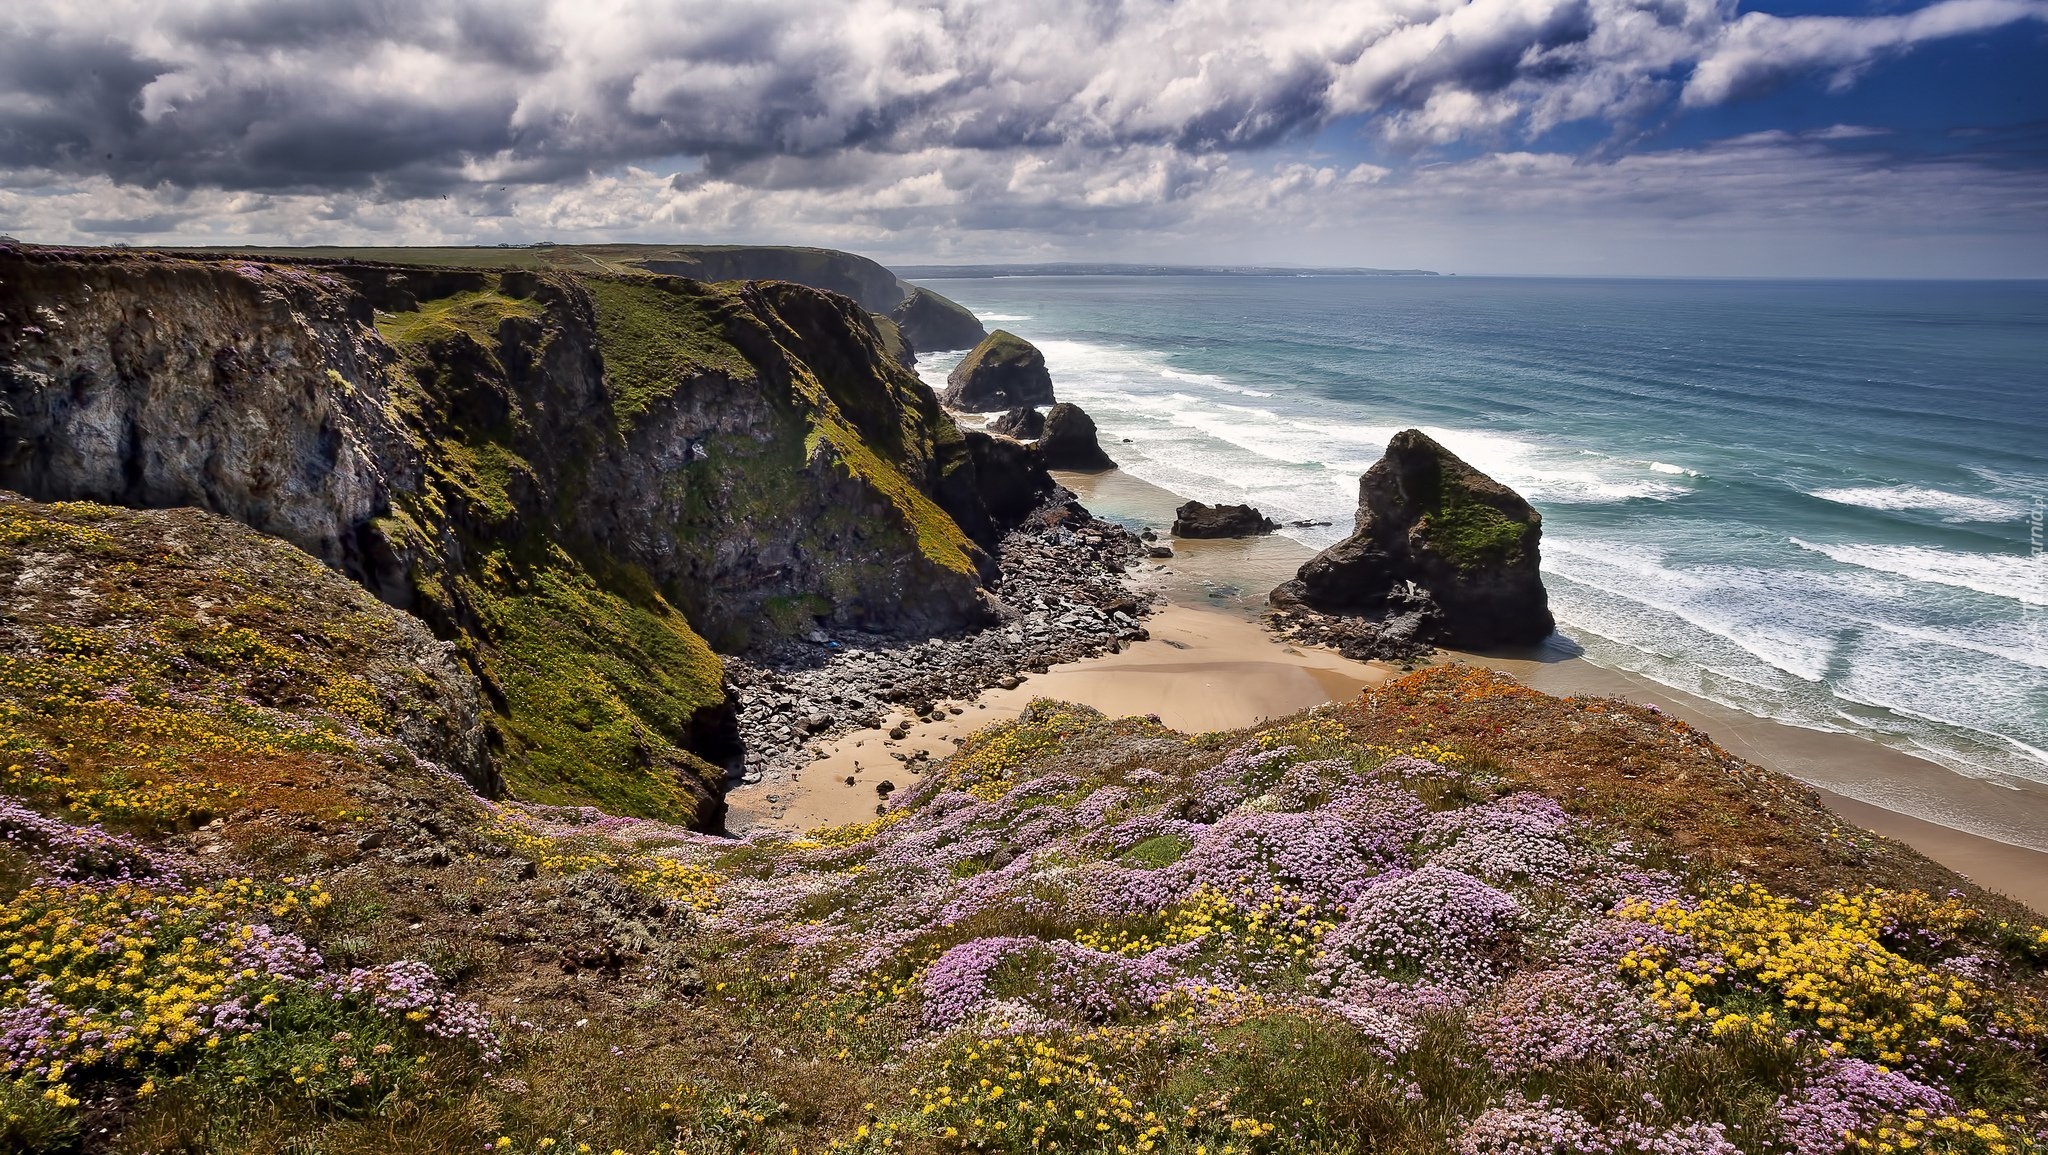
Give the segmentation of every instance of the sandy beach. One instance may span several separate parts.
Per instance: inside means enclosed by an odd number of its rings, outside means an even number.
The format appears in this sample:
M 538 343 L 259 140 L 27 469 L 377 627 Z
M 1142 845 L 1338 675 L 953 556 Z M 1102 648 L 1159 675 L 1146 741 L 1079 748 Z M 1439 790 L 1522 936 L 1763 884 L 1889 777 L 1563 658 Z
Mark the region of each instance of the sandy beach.
M 899 711 L 878 728 L 846 735 L 795 774 L 731 792 L 729 826 L 735 833 L 764 828 L 799 830 L 871 817 L 884 796 L 876 787 L 914 782 L 925 759 L 943 758 L 965 734 L 1015 715 L 1035 697 L 1078 701 L 1113 715 L 1156 714 L 1168 725 L 1190 732 L 1237 728 L 1356 694 L 1366 686 L 1398 676 L 1401 670 L 1278 641 L 1258 623 L 1266 592 L 1310 556 L 1306 546 L 1271 535 L 1241 540 L 1174 542 L 1175 557 L 1144 568 L 1138 576 L 1169 603 L 1147 622 L 1152 638 L 1111 655 L 1055 667 L 1012 690 L 992 690 L 973 700 L 948 702 L 945 722 L 915 723 Z M 1942 766 L 1858 737 L 1791 726 L 1687 695 L 1628 672 L 1593 665 L 1562 647 L 1519 655 L 1444 654 L 1441 660 L 1463 660 L 1507 672 L 1545 693 L 1613 696 L 1657 706 L 1705 730 L 1730 751 L 1817 788 L 1828 805 L 1849 821 L 1901 841 L 1985 886 L 2048 912 L 2048 786 L 1965 777 Z M 1166 530 L 1179 497 L 1118 471 L 1094 475 L 1059 475 L 1097 515 Z M 905 739 L 888 739 L 889 725 L 909 722 Z

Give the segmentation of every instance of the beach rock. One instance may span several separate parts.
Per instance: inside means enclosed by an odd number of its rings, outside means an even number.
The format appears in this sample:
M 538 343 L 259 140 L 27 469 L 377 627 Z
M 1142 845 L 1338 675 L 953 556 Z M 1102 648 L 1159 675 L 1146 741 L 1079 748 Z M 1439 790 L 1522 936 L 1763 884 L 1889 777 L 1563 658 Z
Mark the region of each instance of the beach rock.
M 1154 559 L 1170 559 L 1175 555 L 1171 547 L 1164 545 L 1150 545 L 1145 552 L 1147 557 Z
M 1395 619 L 1414 611 L 1423 615 L 1401 633 L 1455 646 L 1476 648 L 1535 643 L 1555 629 L 1538 569 L 1541 517 L 1518 493 L 1478 471 L 1420 431 L 1411 429 L 1395 434 L 1384 455 L 1360 480 L 1360 501 L 1353 535 L 1303 564 L 1296 578 L 1273 590 L 1270 601 L 1278 607 L 1305 607 L 1328 614 Z
M 990 421 L 986 428 L 991 432 L 1024 441 L 1036 441 L 1045 433 L 1046 417 L 1035 408 L 1021 407 L 1013 409 Z
M 907 295 L 889 311 L 888 318 L 899 327 L 905 339 L 919 351 L 941 351 L 972 348 L 988 336 L 985 328 L 972 312 L 945 297 L 922 287 L 911 287 Z
M 1174 536 L 1184 538 L 1231 538 L 1269 533 L 1280 527 L 1279 523 L 1266 517 L 1256 508 L 1244 504 L 1211 506 L 1198 501 L 1190 501 L 1177 508 L 1172 532 Z
M 996 412 L 1024 406 L 1050 405 L 1054 402 L 1053 386 L 1041 352 L 1029 342 L 1000 328 L 976 345 L 948 376 L 948 388 L 942 400 L 947 407 L 966 412 Z
M 1044 418 L 1039 444 L 1047 468 L 1086 471 L 1099 471 L 1114 468 L 1115 464 L 1099 446 L 1095 422 L 1079 407 L 1068 402 L 1053 405 Z

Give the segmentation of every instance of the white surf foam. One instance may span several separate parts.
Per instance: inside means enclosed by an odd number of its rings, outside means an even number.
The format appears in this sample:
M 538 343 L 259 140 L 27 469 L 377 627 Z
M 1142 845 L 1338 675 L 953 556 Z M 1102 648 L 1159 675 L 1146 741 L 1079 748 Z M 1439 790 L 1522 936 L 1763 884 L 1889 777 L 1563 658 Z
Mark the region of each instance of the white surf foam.
M 1881 486 L 1828 488 L 1811 491 L 1810 496 L 1834 503 L 1887 512 L 1935 513 L 1952 522 L 1997 522 L 2013 520 L 2025 516 L 2026 508 L 2013 502 L 1953 493 L 1921 486 L 1895 485 Z
M 2037 606 L 2048 606 L 2048 556 L 1961 553 L 1926 546 L 1812 543 L 1793 536 L 1790 540 L 1800 548 L 1818 553 L 1840 563 L 1902 576 L 1913 580 L 1956 587 Z

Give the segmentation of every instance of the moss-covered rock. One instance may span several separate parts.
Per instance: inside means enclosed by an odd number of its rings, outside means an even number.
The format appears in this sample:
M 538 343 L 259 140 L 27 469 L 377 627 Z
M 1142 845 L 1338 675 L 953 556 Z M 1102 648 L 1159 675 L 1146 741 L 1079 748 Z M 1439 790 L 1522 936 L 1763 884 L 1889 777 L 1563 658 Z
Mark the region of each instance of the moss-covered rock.
M 1425 592 L 1441 613 L 1434 640 L 1457 646 L 1480 648 L 1538 642 L 1555 628 L 1539 573 L 1541 516 L 1512 490 L 1475 469 L 1419 430 L 1397 432 L 1382 458 L 1361 478 L 1359 507 L 1354 534 L 1303 565 L 1296 578 L 1274 590 L 1271 601 L 1280 606 L 1304 605 L 1326 613 L 1374 615 L 1412 602 L 1410 585 Z
M 1001 412 L 1012 408 L 1054 404 L 1053 386 L 1041 352 L 1028 341 L 1000 328 L 976 345 L 950 373 L 944 403 L 947 407 L 966 412 Z

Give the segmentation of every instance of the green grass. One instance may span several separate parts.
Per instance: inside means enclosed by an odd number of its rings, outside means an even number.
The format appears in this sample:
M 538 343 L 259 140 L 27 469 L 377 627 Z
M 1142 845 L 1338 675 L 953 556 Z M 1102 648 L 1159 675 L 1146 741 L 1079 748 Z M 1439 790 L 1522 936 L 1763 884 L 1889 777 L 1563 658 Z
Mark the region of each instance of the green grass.
M 1428 541 L 1442 555 L 1463 570 L 1492 565 L 1512 565 L 1521 562 L 1534 535 L 1533 527 L 1502 512 L 1470 489 L 1461 478 L 1439 465 L 1428 492 L 1422 495 Z
M 637 419 L 693 375 L 714 371 L 736 377 L 751 376 L 753 368 L 725 334 L 736 306 L 729 293 L 675 278 L 627 278 L 589 277 L 582 282 L 595 307 L 598 337 L 616 420 L 622 430 L 631 428 Z
M 503 725 L 514 746 L 503 770 L 507 785 L 519 798 L 555 804 L 596 804 L 616 812 L 688 822 L 698 820 L 699 796 L 683 785 L 680 775 L 695 775 L 711 786 L 723 774 L 685 749 L 697 713 L 723 702 L 723 665 L 707 644 L 637 570 L 621 567 L 603 583 L 557 547 L 540 564 L 516 564 L 500 552 L 487 560 L 488 577 L 463 583 L 491 643 L 482 660 L 504 695 Z
M 418 311 L 377 314 L 377 331 L 392 344 L 403 347 L 429 344 L 465 334 L 487 350 L 495 345 L 501 324 L 508 319 L 540 320 L 543 307 L 534 300 L 508 296 L 494 290 L 478 290 L 422 303 Z

